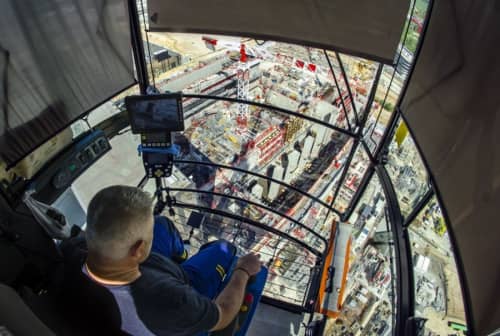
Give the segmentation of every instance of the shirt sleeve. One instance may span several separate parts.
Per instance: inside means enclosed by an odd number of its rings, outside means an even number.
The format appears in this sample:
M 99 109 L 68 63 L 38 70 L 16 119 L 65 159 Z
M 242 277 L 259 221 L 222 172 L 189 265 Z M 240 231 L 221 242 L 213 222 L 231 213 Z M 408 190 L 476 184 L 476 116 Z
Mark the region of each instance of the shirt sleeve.
M 182 316 L 179 326 L 184 330 L 189 330 L 188 334 L 190 335 L 205 331 L 211 330 L 217 323 L 219 318 L 219 311 L 215 303 L 208 298 L 197 293 L 193 288 L 186 286 L 184 293 L 183 303 L 179 306 L 179 315 Z
M 176 283 L 161 284 L 155 288 L 150 288 L 150 293 L 155 294 L 146 300 L 142 299 L 136 300 L 137 313 L 147 328 L 157 335 L 194 335 L 211 329 L 217 324 L 219 317 L 219 312 L 216 304 L 208 298 L 201 295 L 188 285 L 180 282 Z

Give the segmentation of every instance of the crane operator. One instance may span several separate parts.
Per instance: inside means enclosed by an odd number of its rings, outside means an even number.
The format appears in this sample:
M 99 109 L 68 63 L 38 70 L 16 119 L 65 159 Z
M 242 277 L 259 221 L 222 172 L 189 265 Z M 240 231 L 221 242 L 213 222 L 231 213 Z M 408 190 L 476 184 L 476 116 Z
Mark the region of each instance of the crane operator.
M 212 331 L 223 329 L 231 323 L 238 313 L 243 302 L 247 283 L 250 277 L 264 278 L 262 288 L 268 271 L 263 267 L 258 255 L 250 254 L 241 257 L 235 261 L 235 247 L 226 241 L 221 240 L 210 243 L 201 248 L 198 253 L 180 264 L 173 261 L 176 248 L 175 236 L 169 228 L 171 222 L 164 217 L 153 217 L 153 201 L 150 195 L 138 188 L 126 186 L 113 186 L 104 189 L 97 193 L 90 202 L 87 215 L 86 237 L 88 252 L 82 271 L 92 281 L 104 287 L 112 293 L 118 306 L 121 317 L 121 330 L 133 335 L 197 335 Z

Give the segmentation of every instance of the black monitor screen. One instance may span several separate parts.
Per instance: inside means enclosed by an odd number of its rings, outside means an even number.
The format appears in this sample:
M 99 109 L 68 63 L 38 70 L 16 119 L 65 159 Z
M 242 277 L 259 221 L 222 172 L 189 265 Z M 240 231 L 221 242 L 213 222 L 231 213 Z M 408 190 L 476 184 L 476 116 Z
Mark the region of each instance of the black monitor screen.
M 162 94 L 164 95 L 136 96 L 130 96 L 125 98 L 125 103 L 128 113 L 132 130 L 135 133 L 170 132 L 175 131 L 180 131 L 184 130 L 184 126 L 181 95 L 179 94 Z
M 151 165 L 162 164 L 166 164 L 169 160 L 168 154 L 160 153 L 147 153 L 147 156 L 146 161 Z

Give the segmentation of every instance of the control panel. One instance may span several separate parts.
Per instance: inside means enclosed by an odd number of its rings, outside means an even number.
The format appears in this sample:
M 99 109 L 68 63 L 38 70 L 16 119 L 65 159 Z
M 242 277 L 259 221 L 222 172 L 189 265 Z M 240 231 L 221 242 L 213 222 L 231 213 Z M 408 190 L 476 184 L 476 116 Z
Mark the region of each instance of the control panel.
M 167 177 L 172 174 L 173 162 L 174 156 L 178 155 L 178 149 L 176 145 L 172 146 L 170 134 L 166 133 L 149 133 L 147 134 L 141 134 L 141 144 L 138 149 L 140 154 L 142 154 L 144 167 L 148 178 L 158 178 Z
M 144 148 L 165 148 L 171 146 L 171 137 L 169 136 L 165 133 L 148 133 L 146 134 L 141 134 L 141 143 Z
M 99 158 L 111 148 L 109 143 L 105 137 L 98 137 L 90 142 L 89 144 L 74 154 L 67 158 L 63 165 L 52 178 L 53 187 L 57 189 L 66 189 L 88 166 Z
M 184 124 L 182 102 L 182 93 L 170 93 L 168 94 L 138 95 L 125 97 L 125 103 L 129 116 L 129 120 L 133 134 L 141 134 L 141 143 L 138 147 L 138 151 L 142 158 L 147 177 L 156 179 L 158 188 L 160 185 L 161 178 L 167 177 L 172 174 L 173 162 L 175 156 L 179 155 L 180 150 L 178 146 L 171 143 L 171 132 L 184 131 Z
M 50 204 L 53 201 L 69 187 L 73 182 L 79 176 L 95 162 L 111 149 L 111 145 L 103 132 L 98 130 L 89 133 L 72 143 L 68 148 L 46 167 L 33 179 L 31 187 L 36 190 L 35 198 Z

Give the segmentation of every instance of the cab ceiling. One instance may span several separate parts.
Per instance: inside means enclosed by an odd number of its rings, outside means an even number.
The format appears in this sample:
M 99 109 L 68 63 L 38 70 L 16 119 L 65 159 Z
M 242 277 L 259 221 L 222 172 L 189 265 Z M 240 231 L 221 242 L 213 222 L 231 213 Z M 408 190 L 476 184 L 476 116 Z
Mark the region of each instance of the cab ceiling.
M 150 31 L 160 31 L 221 34 L 287 42 L 334 50 L 379 61 L 385 63 L 392 64 L 394 59 L 410 4 L 410 0 L 314 0 L 310 1 L 298 0 L 255 0 L 251 1 L 233 0 L 219 0 L 215 1 L 199 0 L 180 1 L 176 0 L 147 0 Z

